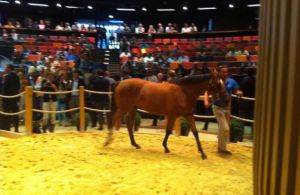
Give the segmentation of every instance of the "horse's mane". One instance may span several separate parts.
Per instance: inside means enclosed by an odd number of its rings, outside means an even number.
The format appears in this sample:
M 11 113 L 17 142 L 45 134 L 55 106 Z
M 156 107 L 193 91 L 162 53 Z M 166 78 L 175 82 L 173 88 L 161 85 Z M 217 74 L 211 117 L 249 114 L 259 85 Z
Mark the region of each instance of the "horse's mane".
M 182 78 L 176 79 L 168 82 L 175 84 L 180 85 L 182 85 L 195 84 L 200 83 L 207 80 L 211 78 L 211 74 L 201 74 L 203 75 L 198 75 L 186 76 Z

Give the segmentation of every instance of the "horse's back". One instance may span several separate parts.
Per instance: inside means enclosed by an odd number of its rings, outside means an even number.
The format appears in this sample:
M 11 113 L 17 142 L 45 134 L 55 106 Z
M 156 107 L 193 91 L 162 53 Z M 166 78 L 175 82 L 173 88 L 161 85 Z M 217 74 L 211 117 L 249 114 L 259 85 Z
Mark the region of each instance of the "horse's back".
M 119 108 L 123 108 L 127 110 L 132 109 L 130 108 L 134 107 L 136 102 L 139 97 L 140 91 L 143 86 L 150 81 L 146 81 L 141 79 L 135 78 L 131 78 L 133 79 L 127 79 L 120 82 L 115 89 L 114 93 L 116 103 Z

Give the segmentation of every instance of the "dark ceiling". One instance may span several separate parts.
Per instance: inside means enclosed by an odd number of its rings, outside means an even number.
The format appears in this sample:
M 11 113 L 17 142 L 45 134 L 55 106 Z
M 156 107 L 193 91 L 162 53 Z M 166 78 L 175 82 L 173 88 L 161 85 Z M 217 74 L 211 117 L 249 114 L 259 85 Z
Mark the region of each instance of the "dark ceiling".
M 209 19 L 212 19 L 214 28 L 216 30 L 240 29 L 244 29 L 251 25 L 255 28 L 257 26 L 258 18 L 259 8 L 250 8 L 246 6 L 249 4 L 256 4 L 260 2 L 257 0 L 56 0 L 20 0 L 22 4 L 20 5 L 15 4 L 13 0 L 7 0 L 11 4 L 0 3 L 0 15 L 4 23 L 8 18 L 14 17 L 19 19 L 25 16 L 31 17 L 35 19 L 51 18 L 55 21 L 63 20 L 71 22 L 78 19 L 92 19 L 104 21 L 108 19 L 108 15 L 113 15 L 115 20 L 123 20 L 129 23 L 132 22 L 138 22 L 140 21 L 146 24 L 154 24 L 158 22 L 166 23 L 169 22 L 175 22 L 181 24 L 184 22 L 194 22 L 200 25 L 207 25 Z M 50 6 L 45 8 L 28 6 L 27 3 L 40 3 L 47 4 Z M 156 8 L 172 8 L 176 10 L 175 12 L 157 12 Z M 116 11 L 116 8 L 134 8 L 136 12 L 130 12 Z M 197 7 L 216 7 L 216 10 L 197 11 Z M 68 9 L 64 6 L 78 6 L 83 8 L 81 9 Z M 62 8 L 56 7 L 56 3 L 62 3 Z M 188 7 L 187 11 L 181 10 L 184 5 Z M 229 4 L 233 4 L 235 8 L 228 8 Z M 89 5 L 93 6 L 92 10 L 86 8 Z M 141 11 L 142 7 L 147 8 L 147 11 Z

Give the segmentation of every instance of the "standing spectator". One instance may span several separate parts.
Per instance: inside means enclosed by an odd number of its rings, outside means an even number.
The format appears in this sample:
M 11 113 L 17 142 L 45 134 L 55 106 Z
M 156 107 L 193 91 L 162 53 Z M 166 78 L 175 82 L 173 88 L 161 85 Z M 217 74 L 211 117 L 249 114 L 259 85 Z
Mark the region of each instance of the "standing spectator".
M 100 69 L 99 68 L 96 72 L 96 77 L 93 81 L 92 86 L 92 90 L 99 92 L 109 92 L 110 90 L 110 82 L 105 76 L 104 70 Z M 91 98 L 94 103 L 96 109 L 103 110 L 108 110 L 109 108 L 109 96 L 106 94 L 92 94 Z M 103 130 L 104 118 L 104 113 L 100 112 L 102 113 L 97 113 L 98 116 L 99 126 L 98 130 Z
M 173 28 L 172 32 L 175 33 L 179 32 L 179 29 L 177 24 L 175 23 L 173 23 Z
M 162 24 L 160 23 L 158 23 L 157 32 L 158 33 L 164 33 L 164 28 Z
M 243 78 L 241 82 L 241 88 L 240 88 L 243 92 L 245 97 L 255 98 L 255 82 L 256 84 L 255 69 L 253 68 L 247 68 L 246 71 L 246 77 Z M 253 119 L 254 107 L 254 101 L 240 99 L 239 112 L 239 116 L 243 118 L 250 119 L 252 120 Z M 253 136 L 253 125 L 252 123 L 248 124 L 250 125 L 252 130 L 251 133 L 252 138 Z M 243 122 L 242 123 L 243 128 L 247 123 Z M 242 137 L 241 136 L 241 140 L 238 141 L 242 141 Z
M 221 79 L 220 81 L 220 85 L 222 85 L 222 89 L 213 89 L 214 93 L 212 94 L 213 98 L 212 109 L 213 107 L 213 112 L 215 116 L 219 126 L 218 145 L 218 152 L 227 155 L 231 155 L 231 152 L 227 150 L 227 144 L 229 140 L 230 132 L 230 116 L 231 94 L 234 93 L 238 95 L 243 95 L 242 91 L 239 90 L 239 86 L 237 82 L 233 79 L 229 77 L 228 67 L 224 66 L 220 68 L 220 72 L 219 74 Z M 204 95 L 204 104 L 207 109 L 210 105 L 211 105 L 209 101 L 209 95 L 207 91 L 206 91 Z
M 71 86 L 70 85 L 71 82 L 67 79 L 65 74 L 62 74 L 59 76 L 58 91 L 66 91 L 70 90 Z M 57 109 L 59 111 L 66 110 L 68 102 L 68 98 L 67 94 L 61 94 L 57 95 L 57 104 L 58 102 Z M 60 127 L 62 125 L 66 126 L 67 124 L 67 118 L 66 113 L 58 113 L 57 116 L 59 123 Z
M 53 74 L 51 73 L 47 73 L 46 79 L 42 82 L 42 86 L 41 91 L 50 92 L 56 92 L 58 89 L 58 84 Z M 49 130 L 49 131 L 53 133 L 54 131 L 55 126 L 56 122 L 56 114 L 54 113 L 43 113 L 43 121 L 42 125 L 43 131 L 45 134 L 48 128 Z M 44 111 L 56 111 L 57 107 L 57 96 L 53 94 L 43 94 L 43 102 L 42 106 Z
M 14 73 L 14 68 L 12 65 L 8 64 L 5 68 L 5 74 L 3 78 L 3 90 L 2 94 L 6 96 L 11 96 L 16 95 L 19 93 L 20 89 L 20 82 L 19 78 L 15 72 Z M 17 104 L 19 100 L 19 98 L 13 98 L 9 99 L 5 98 L 2 100 L 3 106 L 2 104 L 3 110 L 4 112 L 13 113 L 20 111 Z M 18 115 L 12 116 L 8 116 L 6 114 L 3 118 L 3 129 L 6 130 L 10 130 L 10 126 L 12 122 L 15 128 L 15 132 L 18 132 L 19 124 L 19 117 Z
M 135 28 L 136 28 L 134 24 L 131 24 L 130 29 L 130 33 L 135 33 Z
M 70 85 L 72 86 L 72 90 L 77 90 L 81 87 L 79 86 L 85 86 L 85 84 L 84 79 L 80 77 L 80 71 L 76 70 L 74 71 L 73 72 L 73 76 L 72 81 Z M 70 108 L 74 108 L 79 107 L 79 92 L 75 91 L 73 93 L 72 91 L 70 103 Z

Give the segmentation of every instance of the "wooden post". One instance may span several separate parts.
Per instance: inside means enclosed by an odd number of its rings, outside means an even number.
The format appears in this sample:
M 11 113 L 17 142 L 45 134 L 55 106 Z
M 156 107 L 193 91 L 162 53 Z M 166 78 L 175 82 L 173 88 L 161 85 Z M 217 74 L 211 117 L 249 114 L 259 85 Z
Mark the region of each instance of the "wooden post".
M 33 115 L 32 109 L 33 107 L 33 87 L 29 86 L 25 89 L 26 94 L 25 92 L 25 127 L 26 133 L 27 135 L 31 135 L 32 133 Z
M 85 130 L 85 100 L 84 87 L 82 86 L 80 86 L 79 95 L 79 104 L 80 110 L 79 108 L 80 114 L 80 132 L 86 131 Z

